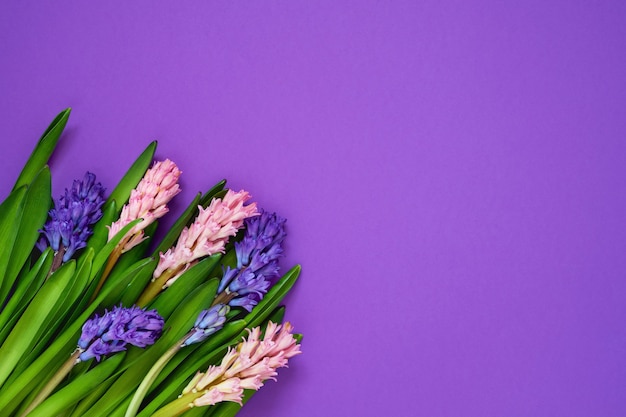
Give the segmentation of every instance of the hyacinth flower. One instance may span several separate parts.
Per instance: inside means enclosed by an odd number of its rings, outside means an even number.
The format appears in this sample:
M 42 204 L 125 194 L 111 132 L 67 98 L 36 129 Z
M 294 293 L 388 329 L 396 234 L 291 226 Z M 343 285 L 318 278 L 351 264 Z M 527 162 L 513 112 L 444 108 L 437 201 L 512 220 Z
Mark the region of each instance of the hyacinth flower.
M 246 228 L 244 238 L 239 242 L 235 243 L 235 250 L 237 258 L 237 268 L 233 269 L 227 267 L 220 282 L 215 303 L 226 303 L 233 307 L 241 307 L 249 311 L 256 305 L 279 275 L 278 259 L 283 254 L 282 243 L 286 235 L 284 228 L 286 220 L 273 213 L 262 212 L 260 216 L 250 218 L 245 221 Z
M 101 208 L 104 203 L 104 189 L 101 184 L 95 182 L 96 178 L 93 173 L 87 172 L 82 181 L 75 180 L 71 188 L 65 190 L 65 194 L 55 201 L 55 207 L 49 211 L 50 218 L 46 223 L 41 231 L 43 236 L 36 246 L 42 251 L 49 246 L 55 251 L 55 258 L 51 270 L 55 270 L 63 263 L 68 261 L 76 251 L 86 246 L 86 241 L 92 233 L 92 227 L 102 216 Z
M 193 224 L 183 229 L 179 237 L 176 245 L 160 255 L 160 260 L 153 274 L 153 278 L 142 294 L 137 302 L 138 305 L 145 305 L 164 289 L 171 285 L 191 266 L 200 258 L 223 252 L 228 239 L 236 234 L 243 225 L 245 219 L 258 215 L 256 203 L 244 204 L 251 198 L 248 192 L 243 190 L 236 192 L 229 190 L 224 197 L 214 199 L 206 209 L 199 206 L 199 213 Z
M 120 256 L 145 240 L 144 229 L 169 211 L 167 205 L 171 199 L 181 191 L 178 182 L 181 173 L 176 164 L 167 158 L 163 161 L 155 162 L 152 168 L 148 169 L 139 183 L 131 192 L 129 202 L 123 206 L 119 219 L 108 227 L 108 237 L 109 241 L 119 233 L 128 224 L 138 219 L 143 219 L 131 229 L 120 241 L 111 254 L 94 293 L 92 299 L 97 295 Z
M 125 417 L 135 416 L 143 399 L 159 374 L 171 359 L 180 349 L 190 345 L 200 343 L 216 332 L 221 329 L 226 321 L 226 315 L 230 310 L 229 306 L 223 304 L 213 305 L 210 309 L 202 311 L 198 316 L 192 329 L 179 341 L 162 355 L 155 363 L 146 375 L 137 389 L 126 412 Z
M 128 344 L 143 348 L 152 345 L 161 335 L 164 324 L 163 318 L 154 310 L 146 311 L 137 307 L 124 308 L 120 306 L 106 312 L 101 316 L 96 316 L 85 323 L 82 328 L 82 332 L 77 344 L 77 347 L 70 357 L 39 393 L 22 415 L 25 416 L 44 400 L 69 373 L 76 364 L 94 358 L 99 362 L 102 357 L 125 350 Z
M 287 366 L 288 359 L 301 353 L 300 347 L 292 333 L 293 328 L 288 321 L 281 326 L 269 321 L 264 336 L 261 340 L 261 329 L 257 327 L 250 331 L 248 339 L 243 341 L 234 349 L 229 349 L 218 366 L 210 366 L 206 373 L 198 372 L 183 391 L 180 397 L 154 413 L 151 417 L 166 417 L 177 416 L 194 407 L 203 406 L 209 406 L 226 401 L 242 404 L 243 391 L 246 389 L 257 390 L 263 386 L 263 382 L 269 379 L 276 380 L 277 373 L 275 369 Z
M 108 240 L 110 240 L 125 226 L 137 219 L 143 220 L 133 227 L 119 243 L 122 253 L 131 249 L 145 240 L 143 230 L 155 221 L 163 216 L 169 211 L 167 203 L 181 191 L 178 182 L 181 172 L 175 163 L 167 159 L 155 163 L 145 174 L 135 189 L 131 191 L 129 201 L 122 209 L 119 220 L 109 226 Z

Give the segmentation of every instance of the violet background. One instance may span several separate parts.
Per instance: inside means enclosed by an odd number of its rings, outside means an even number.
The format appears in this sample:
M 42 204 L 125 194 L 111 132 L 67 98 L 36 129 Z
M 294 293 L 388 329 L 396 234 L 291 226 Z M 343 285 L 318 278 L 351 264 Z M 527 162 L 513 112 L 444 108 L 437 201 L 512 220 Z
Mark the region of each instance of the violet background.
M 141 1 L 71 2 L 1 1 L 0 5 L 0 121 L 2 136 L 0 196 L 5 197 L 39 136 L 58 111 L 71 105 L 73 112 L 52 166 L 55 195 L 89 169 L 112 188 L 142 149 L 153 139 L 159 139 L 158 158 L 172 158 L 182 167 L 184 192 L 172 209 L 178 214 L 195 193 L 226 177 L 233 188 L 250 190 L 261 206 L 287 216 L 290 234 L 283 266 L 302 263 L 302 277 L 287 301 L 289 318 L 304 335 L 303 354 L 253 399 L 240 416 L 626 416 L 626 279 L 625 181 L 626 167 L 626 2 L 514 1 L 197 1 L 175 2 Z

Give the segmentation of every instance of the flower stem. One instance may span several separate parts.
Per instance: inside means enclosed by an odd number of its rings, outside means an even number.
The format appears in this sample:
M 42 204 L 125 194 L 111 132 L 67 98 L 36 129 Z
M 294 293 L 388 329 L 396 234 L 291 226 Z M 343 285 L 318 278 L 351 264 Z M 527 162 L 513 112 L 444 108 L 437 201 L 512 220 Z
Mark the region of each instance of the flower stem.
M 65 254 L 66 250 L 66 249 L 62 244 L 59 245 L 59 249 L 55 254 L 52 264 L 48 273 L 47 278 L 61 266 L 63 262 L 63 258 Z
M 123 249 L 130 238 L 131 237 L 126 237 L 120 241 L 108 258 L 105 268 L 102 274 L 95 290 L 90 298 L 90 304 L 95 299 L 102 288 L 105 282 L 116 263 L 119 258 L 123 252 Z
M 139 409 L 139 408 L 149 389 L 163 369 L 176 353 L 183 347 L 183 343 L 194 333 L 190 332 L 163 354 L 155 363 L 146 375 L 137 389 L 125 414 L 125 417 L 134 417 Z
M 160 293 L 163 289 L 166 282 L 173 276 L 178 272 L 178 269 L 172 270 L 168 269 L 161 274 L 158 278 L 152 280 L 144 290 L 135 304 L 140 307 L 144 307 Z
M 73 368 L 83 350 L 77 348 L 70 357 L 53 376 L 19 417 L 23 417 L 27 415 L 46 399 L 49 395 L 68 374 Z
M 228 293 L 226 291 L 223 291 L 215 297 L 214 301 L 212 302 L 211 307 L 221 303 L 227 305 L 232 299 L 238 295 L 236 292 Z
M 175 400 L 169 403 L 151 415 L 151 417 L 176 417 L 180 415 L 194 407 L 193 402 L 196 399 L 202 396 L 205 392 L 191 392 L 181 396 Z

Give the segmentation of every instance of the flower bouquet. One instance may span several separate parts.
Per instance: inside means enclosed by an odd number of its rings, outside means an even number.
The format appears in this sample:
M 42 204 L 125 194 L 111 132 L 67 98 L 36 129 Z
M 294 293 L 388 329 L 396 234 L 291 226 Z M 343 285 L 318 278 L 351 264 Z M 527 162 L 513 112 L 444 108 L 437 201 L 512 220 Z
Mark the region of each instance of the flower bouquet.
M 179 193 L 179 167 L 170 160 L 153 162 L 156 142 L 149 144 L 110 194 L 91 172 L 73 183 L 58 200 L 51 200 L 51 174 L 46 164 L 71 114 L 69 108 L 58 115 L 44 133 L 0 209 L 0 412 L 1 416 L 64 417 L 234 416 L 264 381 L 277 377 L 277 370 L 300 352 L 300 337 L 283 318 L 285 309 L 278 305 L 299 276 L 299 265 L 280 277 L 278 264 L 285 235 L 285 220 L 278 215 L 260 210 L 247 192 L 227 189 L 223 180 L 205 193 L 198 193 L 170 229 L 156 234 L 158 219 L 168 213 L 168 202 Z

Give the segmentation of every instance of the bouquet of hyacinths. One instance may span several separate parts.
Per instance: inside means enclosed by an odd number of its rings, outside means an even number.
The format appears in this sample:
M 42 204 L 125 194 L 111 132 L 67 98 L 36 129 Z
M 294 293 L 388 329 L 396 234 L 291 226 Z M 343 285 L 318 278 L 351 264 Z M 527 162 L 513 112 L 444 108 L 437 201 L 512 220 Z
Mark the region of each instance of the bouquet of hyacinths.
M 91 172 L 73 183 L 59 199 L 51 200 L 51 178 L 47 162 L 71 114 L 69 108 L 58 115 L 43 135 L 0 209 L 0 416 L 130 417 L 201 416 L 219 417 L 236 415 L 245 401 L 294 356 L 300 353 L 300 335 L 294 334 L 291 324 L 283 321 L 284 308 L 278 305 L 299 276 L 300 266 L 295 266 L 281 277 L 278 264 L 285 235 L 285 220 L 276 214 L 261 211 L 246 191 L 227 190 L 223 180 L 205 193 L 197 195 L 168 231 L 159 234 L 162 238 L 154 239 L 159 218 L 168 213 L 168 202 L 180 192 L 178 182 L 181 171 L 171 160 L 153 162 L 156 143 L 150 143 L 110 194 Z

